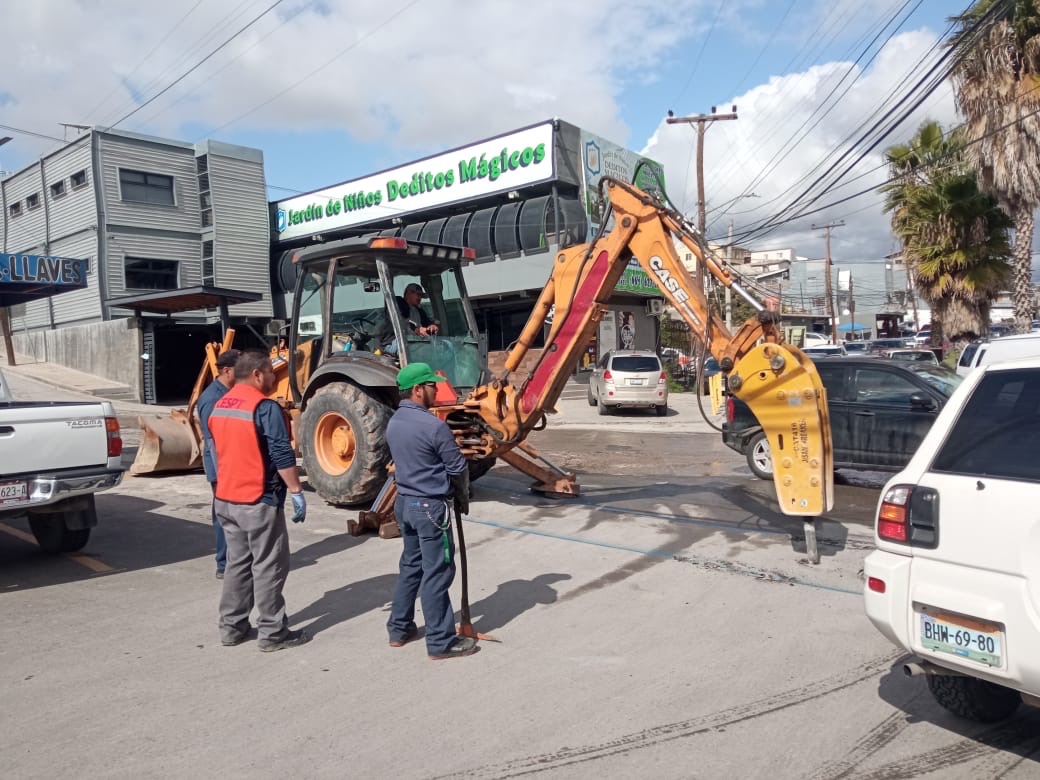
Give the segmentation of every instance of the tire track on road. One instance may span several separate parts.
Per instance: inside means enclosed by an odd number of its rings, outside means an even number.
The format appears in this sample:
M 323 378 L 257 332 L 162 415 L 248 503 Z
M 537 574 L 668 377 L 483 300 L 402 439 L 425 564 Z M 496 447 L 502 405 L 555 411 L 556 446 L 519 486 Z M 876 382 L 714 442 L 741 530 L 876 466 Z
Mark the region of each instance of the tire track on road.
M 554 752 L 514 759 L 504 762 L 438 776 L 435 780 L 447 778 L 491 778 L 514 777 L 547 771 L 571 765 L 598 760 L 656 746 L 671 741 L 734 725 L 811 701 L 867 681 L 888 670 L 893 662 L 904 654 L 893 652 L 804 686 L 792 689 L 752 702 L 690 719 L 652 727 L 615 738 L 603 743 L 572 748 L 563 748 Z
M 849 750 L 845 757 L 824 764 L 809 776 L 809 780 L 837 780 L 848 777 L 860 764 L 896 739 L 908 726 L 907 713 L 898 710 L 869 731 Z
M 1040 747 L 1040 717 L 1028 715 L 987 729 L 972 737 L 904 759 L 897 760 L 873 769 L 846 775 L 851 780 L 907 780 L 985 758 L 996 765 L 993 772 L 981 773 L 978 777 L 991 778 L 1008 771 Z M 1007 753 L 1017 748 L 1021 752 Z

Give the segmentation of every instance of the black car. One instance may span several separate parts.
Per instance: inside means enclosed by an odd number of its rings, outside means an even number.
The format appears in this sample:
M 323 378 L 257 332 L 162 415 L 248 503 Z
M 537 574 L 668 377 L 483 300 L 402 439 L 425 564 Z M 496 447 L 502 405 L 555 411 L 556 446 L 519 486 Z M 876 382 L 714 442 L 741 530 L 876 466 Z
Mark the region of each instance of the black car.
M 917 363 L 905 363 L 867 358 L 838 358 L 816 362 L 816 368 L 827 391 L 834 455 L 835 468 L 895 471 L 906 465 L 961 378 L 946 367 Z M 726 445 L 745 455 L 752 471 L 762 479 L 772 479 L 772 464 L 768 443 L 757 420 L 745 403 L 730 396 L 727 400 L 727 422 L 723 424 L 723 439 Z

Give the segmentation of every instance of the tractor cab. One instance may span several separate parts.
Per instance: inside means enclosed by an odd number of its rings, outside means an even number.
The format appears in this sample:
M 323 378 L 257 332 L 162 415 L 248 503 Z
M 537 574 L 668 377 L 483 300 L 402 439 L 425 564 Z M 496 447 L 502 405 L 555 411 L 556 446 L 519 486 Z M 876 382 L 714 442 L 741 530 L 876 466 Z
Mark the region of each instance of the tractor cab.
M 458 393 L 464 393 L 483 382 L 486 354 L 467 295 L 461 265 L 470 250 L 427 244 L 398 238 L 378 237 L 345 240 L 301 249 L 294 260 L 301 266 L 295 293 L 291 342 L 293 393 L 299 400 L 313 377 L 333 371 L 346 374 L 363 386 L 390 386 L 399 366 L 422 361 L 446 376 Z

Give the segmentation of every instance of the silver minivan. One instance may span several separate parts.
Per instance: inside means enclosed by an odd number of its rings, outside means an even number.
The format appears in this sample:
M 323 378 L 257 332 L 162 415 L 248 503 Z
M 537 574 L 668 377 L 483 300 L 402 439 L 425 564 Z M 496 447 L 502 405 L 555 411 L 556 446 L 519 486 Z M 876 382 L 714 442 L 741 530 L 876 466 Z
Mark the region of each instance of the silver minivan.
M 668 391 L 667 376 L 656 353 L 650 351 L 619 350 L 606 353 L 597 364 L 590 378 L 588 393 L 588 403 L 592 406 L 597 406 L 600 415 L 609 414 L 611 410 L 626 407 L 654 408 L 658 416 L 665 416 L 667 412 Z

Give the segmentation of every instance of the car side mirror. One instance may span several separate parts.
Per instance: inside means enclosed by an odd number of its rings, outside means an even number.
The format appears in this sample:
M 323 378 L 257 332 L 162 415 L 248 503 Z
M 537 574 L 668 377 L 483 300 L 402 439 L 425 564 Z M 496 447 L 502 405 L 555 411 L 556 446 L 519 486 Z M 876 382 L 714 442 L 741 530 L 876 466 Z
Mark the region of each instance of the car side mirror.
M 926 411 L 933 411 L 937 409 L 937 404 L 934 399 L 927 395 L 922 393 L 916 393 L 911 396 L 910 400 L 912 409 Z
M 272 319 L 267 324 L 265 328 L 265 335 L 274 336 L 279 336 L 286 327 L 286 320 Z

